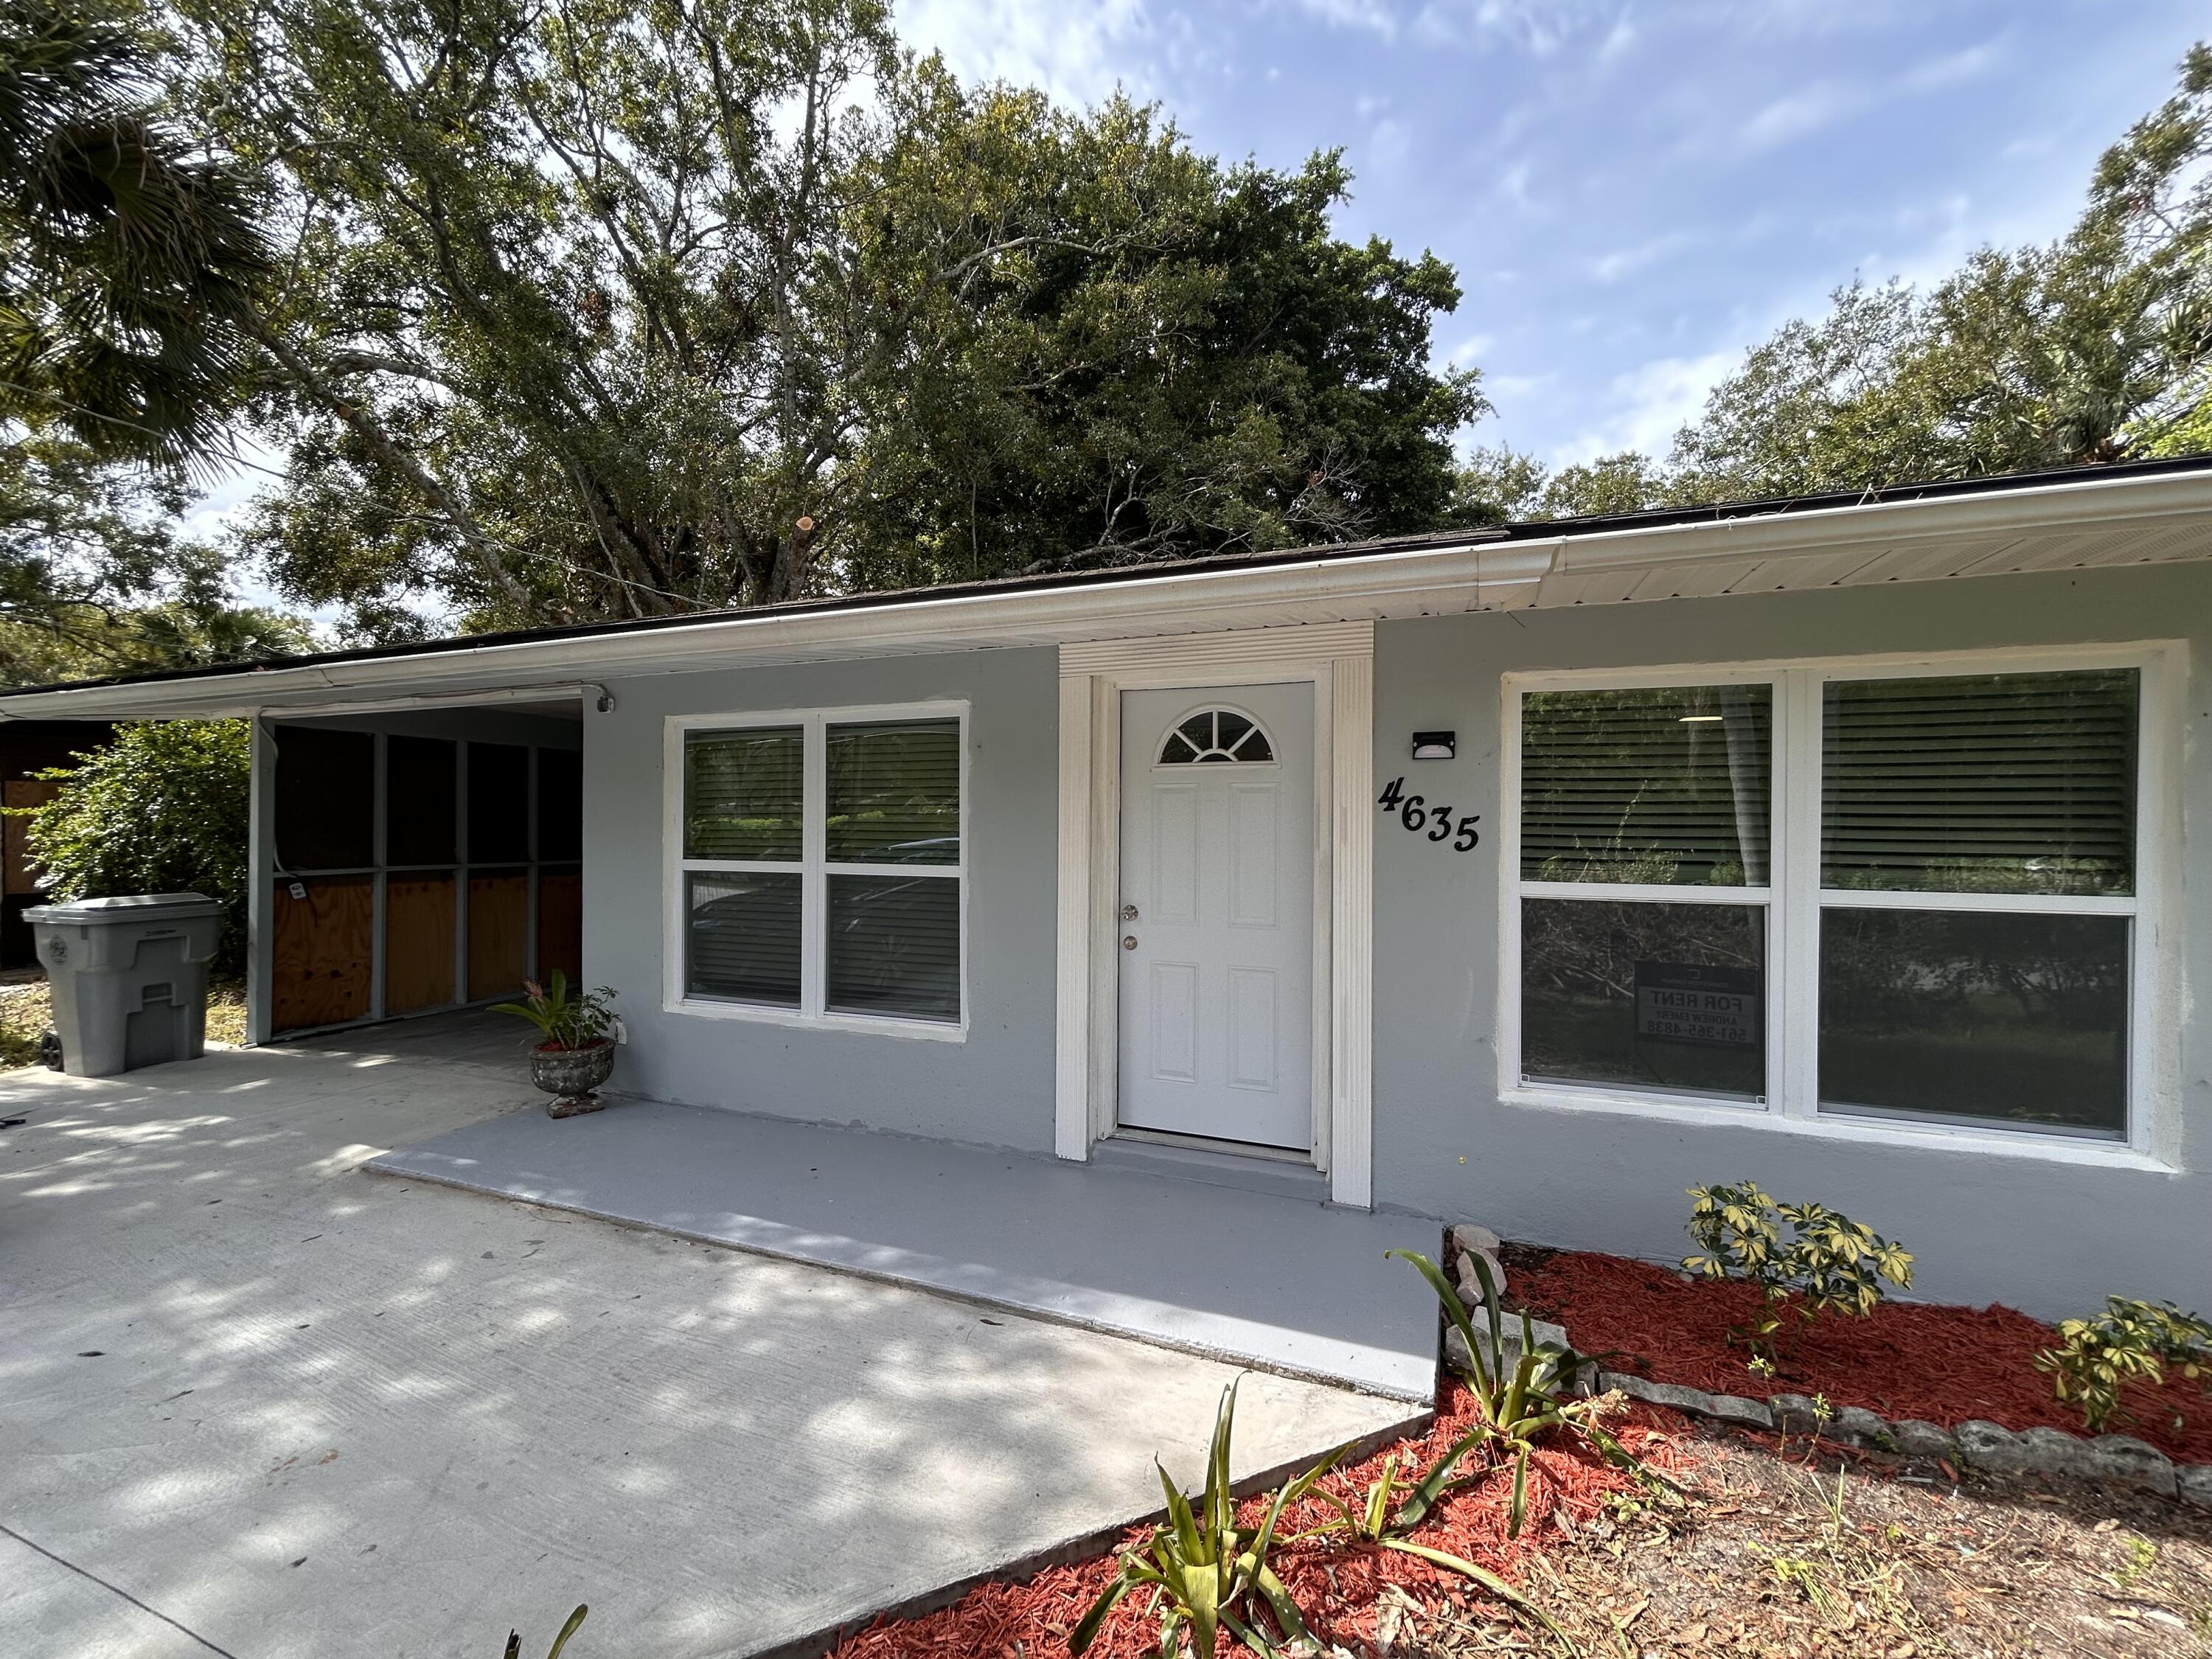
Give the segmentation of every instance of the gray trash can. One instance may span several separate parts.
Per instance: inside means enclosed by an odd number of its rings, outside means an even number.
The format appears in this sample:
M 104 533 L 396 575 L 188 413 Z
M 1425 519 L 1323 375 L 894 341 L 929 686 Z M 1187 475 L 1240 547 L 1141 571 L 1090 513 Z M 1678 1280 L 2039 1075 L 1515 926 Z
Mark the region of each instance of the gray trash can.
M 23 915 L 33 927 L 37 956 L 46 970 L 65 1073 L 96 1078 L 204 1054 L 208 969 L 220 935 L 223 906 L 201 894 L 186 892 L 99 898 L 29 908 Z

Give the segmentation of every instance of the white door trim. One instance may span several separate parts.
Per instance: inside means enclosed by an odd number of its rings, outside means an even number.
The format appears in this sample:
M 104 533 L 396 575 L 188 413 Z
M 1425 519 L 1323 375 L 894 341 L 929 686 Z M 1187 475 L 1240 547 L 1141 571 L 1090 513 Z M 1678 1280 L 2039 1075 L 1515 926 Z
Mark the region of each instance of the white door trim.
M 1371 1206 L 1372 822 L 1373 623 L 1359 622 L 1062 646 L 1060 654 L 1058 967 L 1055 1053 L 1054 1149 L 1060 1158 L 1085 1161 L 1094 1141 L 1115 1132 L 1119 1047 L 1115 912 L 1119 898 L 1121 699 L 1122 690 L 1307 681 L 1315 686 L 1316 768 L 1314 1044 L 1314 1161 L 1330 1178 L 1333 1201 L 1362 1209 Z

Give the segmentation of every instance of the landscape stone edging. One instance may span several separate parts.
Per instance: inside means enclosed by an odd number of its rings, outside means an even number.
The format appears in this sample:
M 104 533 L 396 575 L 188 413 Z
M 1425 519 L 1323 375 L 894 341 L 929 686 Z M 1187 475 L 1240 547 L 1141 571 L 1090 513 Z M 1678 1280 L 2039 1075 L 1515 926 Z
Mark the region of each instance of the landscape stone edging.
M 1890 1422 L 1863 1407 L 1832 1408 L 1824 1427 L 1815 1401 L 1802 1395 L 1780 1394 L 1763 1401 L 1601 1370 L 1597 1389 L 1738 1427 L 1801 1435 L 1820 1432 L 1836 1439 L 1923 1459 L 1943 1458 L 1996 1473 L 2068 1475 L 2113 1482 L 2212 1510 L 2212 1464 L 2179 1462 L 2142 1440 L 2116 1433 L 2088 1437 L 2046 1425 L 2017 1432 L 1983 1419 L 1967 1419 L 1953 1431 L 1915 1419 Z M 1560 1328 L 1537 1324 L 1540 1342 Z M 1466 1248 L 1454 1229 L 1454 1246 Z

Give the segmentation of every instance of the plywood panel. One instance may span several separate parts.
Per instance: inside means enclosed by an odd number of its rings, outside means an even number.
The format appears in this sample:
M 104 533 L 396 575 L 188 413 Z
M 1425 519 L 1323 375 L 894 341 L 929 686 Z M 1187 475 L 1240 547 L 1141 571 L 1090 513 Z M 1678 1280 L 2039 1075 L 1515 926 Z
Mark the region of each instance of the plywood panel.
M 574 984 L 581 979 L 581 877 L 579 870 L 546 870 L 540 874 L 538 915 L 538 976 L 547 979 L 556 968 Z
M 386 908 L 386 1012 L 389 1014 L 408 1013 L 454 1001 L 456 888 L 453 877 L 392 877 L 387 878 Z
M 0 891 L 10 896 L 32 893 L 34 873 L 27 857 L 28 820 L 10 816 L 0 821 Z M 0 804 L 9 809 L 21 809 L 44 805 L 52 801 L 62 787 L 58 781 L 12 778 L 0 787 Z
M 526 972 L 530 876 L 526 871 L 472 874 L 469 881 L 467 923 L 468 998 L 471 1001 L 518 992 Z
M 370 1011 L 373 968 L 374 884 L 372 877 L 307 878 L 305 899 L 293 898 L 289 881 L 276 883 L 272 915 L 272 1029 L 277 1032 L 365 1018 Z

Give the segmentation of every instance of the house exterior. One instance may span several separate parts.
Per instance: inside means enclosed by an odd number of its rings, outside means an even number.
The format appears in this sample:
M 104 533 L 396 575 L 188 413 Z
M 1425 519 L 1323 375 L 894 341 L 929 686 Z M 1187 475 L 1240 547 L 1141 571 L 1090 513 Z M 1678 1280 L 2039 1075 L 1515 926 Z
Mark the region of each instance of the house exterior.
M 1481 1221 L 1510 1237 L 1668 1260 L 1683 1253 L 1687 1186 L 1741 1178 L 1843 1210 L 1916 1252 L 1918 1294 L 2066 1316 L 2118 1293 L 2212 1307 L 2212 899 L 2189 835 L 2212 820 L 2212 465 L 2160 464 L 1492 532 L 435 644 L 0 696 L 9 720 L 251 716 L 256 722 L 252 1029 L 255 1037 L 479 1000 L 564 959 L 617 992 L 628 1030 L 614 1087 L 633 1095 L 1086 1159 L 1194 1159 L 1338 1203 Z M 352 757 L 298 769 L 335 732 Z

